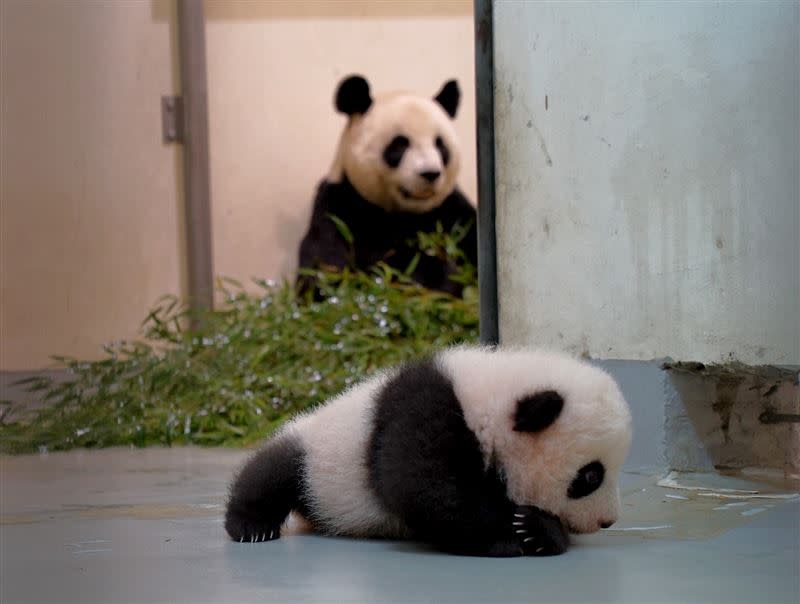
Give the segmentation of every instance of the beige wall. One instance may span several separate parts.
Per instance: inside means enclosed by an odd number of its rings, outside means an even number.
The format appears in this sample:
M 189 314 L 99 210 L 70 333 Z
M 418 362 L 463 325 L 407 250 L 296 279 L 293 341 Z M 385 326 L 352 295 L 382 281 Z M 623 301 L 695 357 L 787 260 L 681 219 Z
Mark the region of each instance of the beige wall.
M 0 370 L 44 367 L 53 353 L 95 358 L 106 341 L 134 335 L 149 306 L 160 294 L 180 291 L 181 255 L 178 180 L 179 149 L 161 145 L 159 97 L 174 90 L 169 21 L 154 21 L 149 3 L 40 0 L 0 0 L 0 61 L 2 77 L 0 211 Z
M 94 359 L 107 340 L 134 336 L 149 307 L 162 293 L 183 293 L 184 269 L 182 237 L 179 147 L 161 144 L 159 98 L 178 89 L 174 57 L 174 5 L 167 1 L 116 2 L 0 0 L 2 15 L 2 169 L 0 205 L 0 370 L 41 367 L 54 352 Z M 303 233 L 317 181 L 327 170 L 344 118 L 333 111 L 332 94 L 339 79 L 352 72 L 362 72 L 377 88 L 406 88 L 431 95 L 451 76 L 459 79 L 465 99 L 456 123 L 464 146 L 463 188 L 472 200 L 475 196 L 474 93 L 471 2 L 206 2 L 215 273 L 237 278 L 290 276 L 296 265 L 296 248 Z

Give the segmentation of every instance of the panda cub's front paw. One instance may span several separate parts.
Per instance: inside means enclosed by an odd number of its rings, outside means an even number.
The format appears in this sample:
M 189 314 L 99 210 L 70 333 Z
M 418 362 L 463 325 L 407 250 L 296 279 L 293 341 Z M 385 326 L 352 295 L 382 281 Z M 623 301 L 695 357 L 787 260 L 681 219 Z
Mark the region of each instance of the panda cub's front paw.
M 549 556 L 562 554 L 567 550 L 569 543 L 567 531 L 558 517 L 534 506 L 515 506 L 512 525 L 515 537 L 520 544 L 525 555 L 542 556 Z
M 225 528 L 227 532 L 233 541 L 253 543 L 274 540 L 280 538 L 280 526 L 271 526 L 262 520 L 247 517 L 243 515 L 233 513 L 229 511 L 226 515 Z

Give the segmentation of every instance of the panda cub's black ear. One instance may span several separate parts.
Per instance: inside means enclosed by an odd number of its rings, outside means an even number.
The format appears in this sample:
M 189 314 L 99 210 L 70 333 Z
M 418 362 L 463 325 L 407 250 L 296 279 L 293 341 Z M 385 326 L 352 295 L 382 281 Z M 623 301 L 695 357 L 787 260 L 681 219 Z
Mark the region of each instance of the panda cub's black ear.
M 518 400 L 514 420 L 514 431 L 523 432 L 538 432 L 545 429 L 553 423 L 561 413 L 564 402 L 563 398 L 557 391 L 547 390 Z
M 460 90 L 456 81 L 457 80 L 449 80 L 438 93 L 435 98 L 435 101 L 439 103 L 445 110 L 450 117 L 454 118 L 457 112 L 460 99 Z
M 368 110 L 372 103 L 369 85 L 366 79 L 358 75 L 353 75 L 344 79 L 340 84 L 336 92 L 335 103 L 336 109 L 340 112 L 350 116 L 354 114 L 363 114 Z

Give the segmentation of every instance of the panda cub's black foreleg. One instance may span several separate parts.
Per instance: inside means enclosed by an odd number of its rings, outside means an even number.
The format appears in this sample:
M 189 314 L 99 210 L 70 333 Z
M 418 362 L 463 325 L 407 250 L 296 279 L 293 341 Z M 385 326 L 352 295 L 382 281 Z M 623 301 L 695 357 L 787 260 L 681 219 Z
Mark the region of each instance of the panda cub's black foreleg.
M 280 528 L 292 510 L 303 511 L 302 496 L 302 465 L 304 454 L 302 446 L 296 437 L 282 435 L 270 441 L 248 461 L 236 478 L 232 486 L 226 512 L 225 527 L 232 540 L 243 542 L 257 542 L 277 539 L 280 535 Z
M 524 555 L 547 556 L 561 554 L 567 550 L 569 543 L 568 534 L 559 518 L 534 506 L 525 506 L 519 505 L 514 508 L 514 519 L 512 523 L 515 541 L 519 544 Z
M 563 553 L 568 545 L 567 533 L 558 518 L 536 507 L 515 505 L 507 495 L 507 486 L 496 468 L 486 468 L 479 442 L 465 421 L 462 409 L 451 382 L 432 361 L 424 361 L 407 366 L 388 382 L 376 400 L 373 433 L 369 447 L 368 463 L 371 485 L 382 504 L 405 523 L 417 539 L 429 543 L 442 550 L 458 554 L 500 557 L 530 555 L 553 555 Z
M 442 551 L 464 555 L 498 557 L 559 555 L 566 551 L 569 543 L 567 533 L 559 518 L 534 506 L 515 505 L 505 494 L 501 481 L 491 472 L 475 482 L 459 484 L 458 474 L 440 475 L 437 482 L 419 482 L 416 488 L 408 489 L 408 482 L 404 493 L 395 492 L 399 505 L 394 509 L 403 516 L 417 538 L 430 543 Z

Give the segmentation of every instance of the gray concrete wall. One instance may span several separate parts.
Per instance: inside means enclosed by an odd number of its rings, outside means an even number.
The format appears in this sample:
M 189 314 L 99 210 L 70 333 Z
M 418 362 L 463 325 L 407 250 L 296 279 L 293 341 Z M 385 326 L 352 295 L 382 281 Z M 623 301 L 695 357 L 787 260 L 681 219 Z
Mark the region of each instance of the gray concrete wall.
M 753 364 L 800 364 L 800 98 L 800 4 L 791 1 L 602 3 L 497 1 L 494 8 L 498 269 L 500 338 L 505 343 L 537 343 L 604 358 L 648 360 L 661 357 L 708 362 L 736 360 Z
M 659 362 L 606 360 L 595 363 L 611 374 L 618 383 L 631 409 L 634 430 L 631 448 L 625 467 L 630 470 L 636 470 L 644 468 L 665 468 L 665 452 L 664 375 Z
M 797 368 L 754 367 L 726 365 L 711 366 L 654 361 L 622 361 L 607 360 L 594 362 L 616 379 L 631 408 L 634 427 L 633 443 L 626 464 L 626 469 L 656 468 L 692 472 L 703 471 L 755 469 L 790 476 L 800 476 L 800 375 Z

